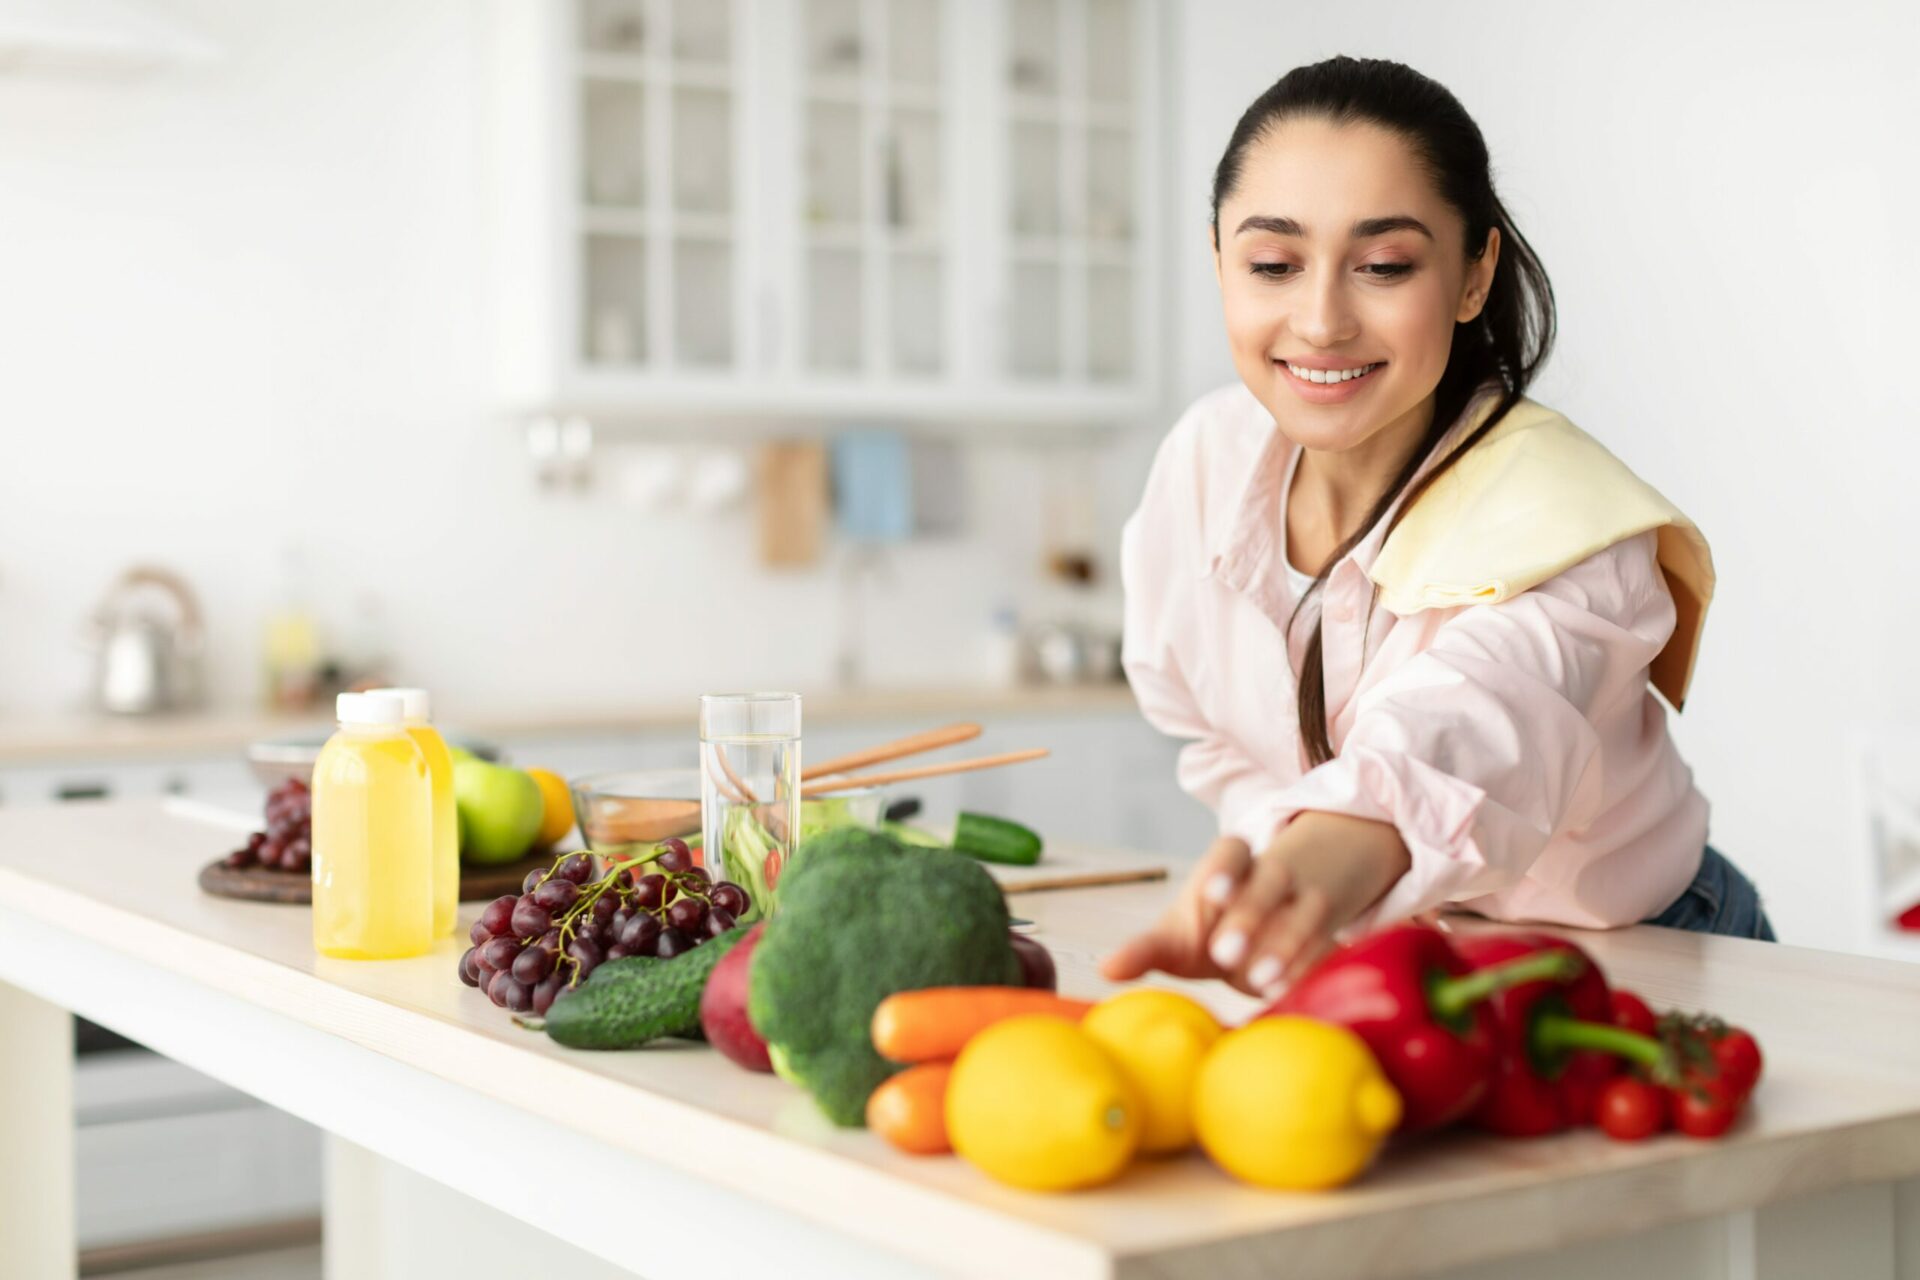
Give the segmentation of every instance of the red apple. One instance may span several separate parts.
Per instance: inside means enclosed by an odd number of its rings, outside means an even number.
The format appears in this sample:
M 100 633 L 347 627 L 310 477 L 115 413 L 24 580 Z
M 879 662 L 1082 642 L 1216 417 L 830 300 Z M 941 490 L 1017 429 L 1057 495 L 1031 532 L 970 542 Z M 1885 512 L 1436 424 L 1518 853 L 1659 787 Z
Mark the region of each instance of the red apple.
M 751 1071 L 768 1072 L 772 1070 L 767 1043 L 752 1027 L 747 1011 L 751 958 L 765 924 L 759 923 L 716 964 L 703 989 L 700 1007 L 702 1028 L 708 1041 L 731 1061 Z
M 1026 988 L 1057 990 L 1057 978 L 1055 964 L 1050 954 L 1043 945 L 1030 937 L 1012 932 L 1009 939 L 1020 962 L 1022 973 L 1022 983 Z

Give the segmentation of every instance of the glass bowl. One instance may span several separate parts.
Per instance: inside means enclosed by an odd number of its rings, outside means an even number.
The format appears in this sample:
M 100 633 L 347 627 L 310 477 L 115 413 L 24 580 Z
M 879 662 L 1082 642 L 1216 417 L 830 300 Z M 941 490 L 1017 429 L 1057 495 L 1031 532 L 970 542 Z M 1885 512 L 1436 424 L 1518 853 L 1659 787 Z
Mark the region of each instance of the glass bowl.
M 312 768 L 332 730 L 324 730 L 255 742 L 246 749 L 247 762 L 253 777 L 263 786 L 272 791 L 291 778 L 310 785 Z M 486 761 L 497 763 L 502 759 L 502 748 L 493 743 L 453 733 L 443 733 L 449 748 L 461 748 Z
M 674 836 L 696 843 L 701 829 L 700 777 L 697 769 L 657 769 L 601 773 L 570 780 L 576 820 L 589 849 L 604 855 L 647 849 Z
M 589 848 L 600 855 L 616 855 L 646 851 L 669 837 L 683 838 L 698 852 L 701 841 L 700 775 L 696 768 L 607 772 L 570 781 L 576 820 Z M 801 800 L 801 838 L 845 824 L 878 830 L 884 818 L 886 803 L 884 789 L 870 787 Z

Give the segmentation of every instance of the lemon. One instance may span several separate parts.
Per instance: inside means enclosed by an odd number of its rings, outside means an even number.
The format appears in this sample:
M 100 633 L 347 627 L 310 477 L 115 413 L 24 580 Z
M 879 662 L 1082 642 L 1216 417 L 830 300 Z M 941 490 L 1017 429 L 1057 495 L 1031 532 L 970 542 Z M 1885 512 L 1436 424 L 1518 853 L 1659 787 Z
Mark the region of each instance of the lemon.
M 1235 1177 L 1261 1186 L 1299 1190 L 1329 1188 L 1348 1182 L 1362 1172 L 1401 1117 L 1401 1101 L 1362 1039 L 1347 1029 L 1300 1016 L 1263 1017 L 1220 1038 L 1201 1066 L 1194 1093 L 1194 1123 L 1201 1145 L 1214 1160 Z
M 1123 1073 L 1100 1045 L 1071 1021 L 1045 1015 L 1021 1015 L 994 1024 L 970 1039 L 956 1060 L 944 1105 L 948 1130 L 955 1152 L 998 1181 L 1031 1190 L 1065 1190 L 1102 1184 L 1122 1172 L 1139 1143 L 1142 1110 Z
M 1209 1011 L 1189 997 L 1165 990 L 1140 988 L 1118 994 L 1096 1005 L 1081 1022 L 1082 1029 L 1102 1045 L 1119 1065 L 1144 1105 L 1141 1151 L 1153 1155 L 1177 1153 L 1193 1145 L 1192 1092 L 1201 1063 L 1224 1029 Z
M 570 788 L 564 779 L 552 771 L 537 768 L 523 770 L 538 784 L 544 803 L 542 823 L 534 842 L 536 847 L 548 847 L 557 843 L 573 828 L 575 819 Z

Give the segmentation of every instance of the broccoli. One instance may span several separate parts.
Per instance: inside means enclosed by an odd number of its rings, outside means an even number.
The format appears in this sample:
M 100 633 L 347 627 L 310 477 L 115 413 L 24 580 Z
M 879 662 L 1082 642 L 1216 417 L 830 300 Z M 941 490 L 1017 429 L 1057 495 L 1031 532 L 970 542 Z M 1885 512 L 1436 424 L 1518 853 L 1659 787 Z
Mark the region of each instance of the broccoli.
M 899 1068 L 873 1051 L 870 1022 L 879 1001 L 897 991 L 949 985 L 1018 984 L 1019 963 L 1010 943 L 1006 902 L 993 878 L 974 860 L 942 849 L 907 849 L 882 834 L 842 828 L 806 842 L 778 886 L 778 909 L 769 919 L 755 953 L 749 995 L 749 1019 L 770 1045 L 783 1074 L 806 1088 L 836 1125 L 860 1126 L 869 1094 Z
M 878 857 L 893 857 L 905 851 L 905 846 L 888 836 L 859 827 L 848 826 L 831 829 L 805 839 L 794 851 L 779 880 L 776 895 L 783 904 L 788 887 L 796 881 L 801 867 L 817 861 L 828 860 L 840 853 L 849 851 L 865 853 Z

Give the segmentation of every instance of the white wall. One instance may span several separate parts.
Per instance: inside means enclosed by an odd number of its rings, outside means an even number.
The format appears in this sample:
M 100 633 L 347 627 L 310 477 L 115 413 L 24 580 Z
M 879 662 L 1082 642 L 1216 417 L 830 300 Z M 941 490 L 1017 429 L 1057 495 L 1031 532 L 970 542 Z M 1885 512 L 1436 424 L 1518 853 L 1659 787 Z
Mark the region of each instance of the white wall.
M 1911 498 L 1920 469 L 1920 396 L 1911 373 L 1920 330 L 1911 302 L 1920 283 L 1908 221 L 1920 198 L 1913 140 L 1920 100 L 1908 61 L 1920 38 L 1915 8 L 1887 4 L 1623 3 L 1586 7 L 1505 0 L 1462 6 L 1351 0 L 1340 5 L 1206 0 L 1180 5 L 1176 188 L 1187 216 L 1175 293 L 1182 317 L 1176 379 L 1186 396 L 1232 379 L 1201 229 L 1212 168 L 1240 111 L 1287 68 L 1341 53 L 1402 59 L 1449 86 L 1476 118 L 1490 146 L 1503 199 L 1548 269 L 1558 294 L 1562 338 L 1534 394 L 1598 436 L 1699 521 L 1713 544 L 1721 580 L 1688 710 L 1675 730 L 1713 807 L 1712 840 L 1753 874 L 1784 937 L 1808 945 L 1847 945 L 1859 864 L 1849 748 L 1854 726 L 1888 715 L 1920 716 L 1920 670 L 1907 655 L 1920 618 L 1920 505 Z
M 82 701 L 89 665 L 76 637 L 111 578 L 136 557 L 176 566 L 200 589 L 214 627 L 211 672 L 218 701 L 240 703 L 255 693 L 260 619 L 277 594 L 284 546 L 302 547 L 319 608 L 344 623 L 365 593 L 380 599 L 403 677 L 435 686 L 447 709 L 533 705 L 554 710 L 684 695 L 745 680 L 819 688 L 831 682 L 836 638 L 833 571 L 759 572 L 749 513 L 706 518 L 632 510 L 606 490 L 581 500 L 541 495 L 514 431 L 491 423 L 484 358 L 482 38 L 486 7 L 475 0 L 339 0 L 322 5 L 246 0 L 143 0 L 214 40 L 223 60 L 128 81 L 0 79 L 0 715 L 52 713 Z M 972 673 L 992 608 L 1007 598 L 1044 610 L 1076 607 L 1038 585 L 1042 469 L 1024 451 L 978 450 L 967 461 L 976 530 L 964 539 L 902 548 L 874 604 L 873 680 L 951 683 Z
M 581 501 L 540 496 L 511 433 L 486 424 L 479 205 L 480 6 L 472 0 L 344 0 L 324 6 L 221 0 L 149 0 L 222 44 L 223 62 L 123 83 L 0 78 L 0 716 L 51 711 L 77 702 L 87 679 L 78 626 L 114 573 L 138 555 L 177 565 L 200 587 L 215 625 L 216 694 L 229 703 L 251 695 L 260 616 L 274 595 L 281 546 L 304 545 L 321 605 L 343 619 L 363 591 L 380 597 L 405 677 L 435 684 L 451 704 L 578 706 L 691 693 L 743 677 L 820 687 L 831 679 L 833 574 L 757 572 L 750 521 L 634 512 L 604 493 Z M 1488 134 L 1504 198 L 1549 268 L 1561 300 L 1562 341 L 1536 394 L 1600 436 L 1701 521 L 1723 574 L 1692 704 L 1676 730 L 1715 806 L 1714 839 L 1756 875 L 1790 938 L 1839 945 L 1855 881 L 1848 743 L 1853 726 L 1882 715 L 1920 716 L 1920 677 L 1904 657 L 1920 608 L 1906 556 L 1920 544 L 1920 509 L 1904 493 L 1920 461 L 1920 405 L 1910 376 L 1916 260 L 1894 211 L 1920 207 L 1910 141 L 1920 102 L 1894 75 L 1920 30 L 1898 5 L 1633 4 L 1592 7 L 1186 0 L 1170 5 L 1175 98 L 1167 191 L 1176 215 L 1171 361 L 1176 402 L 1231 378 L 1201 233 L 1210 170 L 1239 110 L 1286 68 L 1340 51 L 1403 58 L 1450 85 Z M 969 672 L 984 618 L 1001 597 L 1057 605 L 1037 587 L 1042 467 L 1015 450 L 981 450 L 968 460 L 976 531 L 963 541 L 907 548 L 876 608 L 875 679 L 951 681 Z M 1155 433 L 1137 432 L 1101 459 L 1103 522 L 1110 538 L 1138 491 Z

